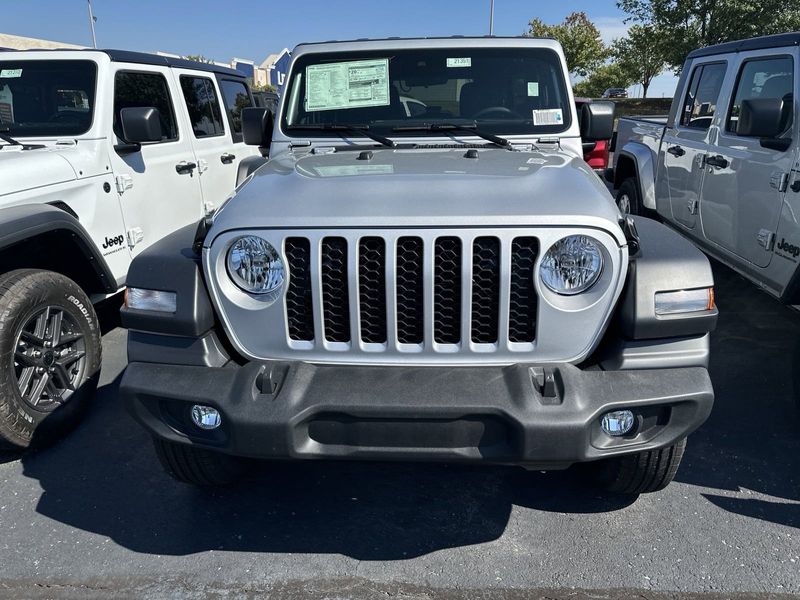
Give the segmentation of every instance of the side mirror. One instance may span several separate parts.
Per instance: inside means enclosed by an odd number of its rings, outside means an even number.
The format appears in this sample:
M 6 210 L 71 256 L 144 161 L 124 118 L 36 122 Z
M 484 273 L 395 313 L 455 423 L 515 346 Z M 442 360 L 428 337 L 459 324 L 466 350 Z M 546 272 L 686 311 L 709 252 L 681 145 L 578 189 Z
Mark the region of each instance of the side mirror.
M 611 102 L 588 102 L 582 106 L 580 117 L 580 131 L 583 142 L 593 142 L 603 140 L 609 140 L 612 136 L 614 131 L 615 109 L 615 103 Z
M 159 110 L 153 107 L 128 107 L 120 110 L 120 119 L 123 136 L 125 141 L 129 144 L 137 144 L 151 142 L 158 142 L 162 140 L 162 130 Z
M 268 109 L 264 107 L 250 107 L 242 109 L 242 131 L 244 144 L 257 146 L 261 148 L 268 149 L 271 143 L 272 134 L 274 123 L 274 118 L 272 112 Z
M 742 100 L 736 131 L 739 136 L 766 138 L 776 138 L 782 131 L 783 100 L 779 98 L 751 98 Z

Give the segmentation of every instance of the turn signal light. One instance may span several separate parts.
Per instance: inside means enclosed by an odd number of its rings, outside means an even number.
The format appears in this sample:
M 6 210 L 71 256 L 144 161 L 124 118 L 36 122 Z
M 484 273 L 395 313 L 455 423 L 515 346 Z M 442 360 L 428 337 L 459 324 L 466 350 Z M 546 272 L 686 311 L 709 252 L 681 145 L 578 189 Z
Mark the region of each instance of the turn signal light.
M 696 312 L 709 311 L 714 309 L 715 305 L 714 291 L 712 287 L 689 290 L 684 290 L 665 292 L 657 292 L 655 295 L 655 313 L 658 315 L 667 315 Z

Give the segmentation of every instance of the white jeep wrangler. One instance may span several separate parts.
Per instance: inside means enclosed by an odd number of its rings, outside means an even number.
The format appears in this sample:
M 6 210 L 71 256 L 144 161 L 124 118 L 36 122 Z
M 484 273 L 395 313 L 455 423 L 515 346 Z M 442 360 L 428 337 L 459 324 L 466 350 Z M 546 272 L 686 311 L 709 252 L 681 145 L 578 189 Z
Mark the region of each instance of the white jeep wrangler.
M 99 327 L 93 304 L 124 287 L 131 259 L 152 243 L 198 219 L 224 201 L 244 175 L 264 160 L 257 149 L 242 143 L 241 110 L 253 103 L 245 78 L 234 70 L 178 59 L 121 51 L 0 51 L 0 363 L 0 446 L 22 448 L 54 438 L 74 423 L 93 394 L 98 378 L 101 353 Z

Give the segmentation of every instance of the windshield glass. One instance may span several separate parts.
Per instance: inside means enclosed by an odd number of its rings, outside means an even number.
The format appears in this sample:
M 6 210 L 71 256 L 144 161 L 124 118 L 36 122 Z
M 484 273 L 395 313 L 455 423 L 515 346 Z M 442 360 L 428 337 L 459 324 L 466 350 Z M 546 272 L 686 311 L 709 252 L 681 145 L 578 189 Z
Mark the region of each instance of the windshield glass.
M 95 95 L 96 67 L 93 62 L 80 60 L 51 60 L 47 61 L 29 60 L 0 60 L 0 131 L 6 131 L 12 137 L 55 137 L 80 135 L 91 127 Z
M 552 134 L 564 131 L 570 124 L 570 110 L 566 85 L 558 56 L 554 51 L 543 48 L 463 48 L 435 49 L 418 49 L 305 55 L 297 59 L 287 91 L 288 97 L 281 122 L 282 129 L 294 129 L 323 124 L 340 124 L 366 126 L 373 132 L 393 135 L 425 135 L 425 131 L 408 131 L 412 127 L 441 123 L 477 124 L 481 131 L 497 134 Z M 336 132 L 315 130 L 313 136 L 336 136 Z M 432 130 L 431 135 L 442 135 L 441 131 Z

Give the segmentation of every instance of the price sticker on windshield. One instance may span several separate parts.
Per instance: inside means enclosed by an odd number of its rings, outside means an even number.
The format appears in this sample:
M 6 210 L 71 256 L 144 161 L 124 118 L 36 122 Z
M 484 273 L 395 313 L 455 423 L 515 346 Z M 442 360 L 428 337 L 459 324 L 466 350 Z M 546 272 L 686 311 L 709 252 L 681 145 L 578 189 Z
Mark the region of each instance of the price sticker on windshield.
M 542 125 L 561 125 L 564 123 L 563 118 L 563 113 L 562 109 L 542 109 L 538 110 L 534 109 L 532 113 L 533 126 Z
M 471 67 L 471 57 L 455 57 L 453 58 L 446 58 L 446 66 L 449 68 L 458 68 Z
M 18 78 L 22 76 L 23 69 L 6 69 L 0 70 L 0 78 Z
M 389 59 L 384 59 L 342 62 L 311 65 L 306 68 L 306 111 L 314 111 L 381 106 L 390 105 L 389 84 Z

